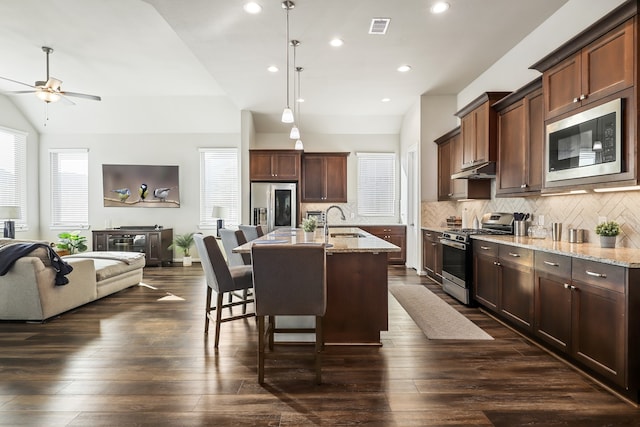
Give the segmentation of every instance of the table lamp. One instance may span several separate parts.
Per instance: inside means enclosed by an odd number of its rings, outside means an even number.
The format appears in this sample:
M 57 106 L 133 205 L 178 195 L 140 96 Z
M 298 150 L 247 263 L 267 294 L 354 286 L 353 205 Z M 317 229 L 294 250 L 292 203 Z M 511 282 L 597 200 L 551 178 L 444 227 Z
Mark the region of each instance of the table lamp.
M 227 209 L 226 207 L 218 206 L 214 206 L 213 208 L 212 217 L 217 218 L 217 236 L 220 237 L 220 229 L 224 228 L 224 219 L 227 215 Z
M 4 237 L 14 239 L 15 237 L 15 224 L 14 219 L 20 219 L 20 207 L 16 206 L 0 206 L 0 220 L 4 220 Z

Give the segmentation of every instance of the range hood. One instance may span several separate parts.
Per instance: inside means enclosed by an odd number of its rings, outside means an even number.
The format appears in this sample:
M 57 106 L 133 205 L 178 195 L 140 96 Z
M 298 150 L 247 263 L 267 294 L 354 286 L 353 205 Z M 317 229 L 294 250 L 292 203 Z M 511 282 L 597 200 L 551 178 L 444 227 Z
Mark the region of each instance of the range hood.
M 451 179 L 491 179 L 496 177 L 496 162 L 486 162 L 471 167 L 460 172 L 451 175 Z

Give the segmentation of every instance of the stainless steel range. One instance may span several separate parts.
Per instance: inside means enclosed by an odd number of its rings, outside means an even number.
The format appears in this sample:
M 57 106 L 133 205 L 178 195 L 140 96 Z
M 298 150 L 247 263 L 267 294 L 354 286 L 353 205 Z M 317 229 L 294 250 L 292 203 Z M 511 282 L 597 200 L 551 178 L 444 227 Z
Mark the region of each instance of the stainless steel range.
M 453 229 L 443 232 L 441 241 L 442 245 L 442 262 L 443 290 L 458 300 L 467 305 L 471 304 L 472 270 L 472 251 L 471 236 L 481 234 L 513 234 L 513 223 L 514 217 L 512 213 L 488 213 L 483 215 L 479 229 Z

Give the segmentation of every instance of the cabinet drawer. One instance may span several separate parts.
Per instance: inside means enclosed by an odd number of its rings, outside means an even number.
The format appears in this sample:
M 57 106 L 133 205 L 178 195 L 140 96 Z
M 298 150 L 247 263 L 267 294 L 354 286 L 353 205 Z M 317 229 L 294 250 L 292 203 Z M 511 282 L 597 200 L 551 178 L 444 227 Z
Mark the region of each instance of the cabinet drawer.
M 473 240 L 473 248 L 474 254 L 485 256 L 498 257 L 498 250 L 499 244 L 495 243 L 478 240 Z
M 571 277 L 571 257 L 567 256 L 538 251 L 535 254 L 535 270 L 549 273 L 560 277 L 567 278 Z
M 572 259 L 572 279 L 576 281 L 585 283 L 623 293 L 625 291 L 626 275 L 626 270 L 624 267 L 576 258 Z
M 398 226 L 393 225 L 391 226 L 361 226 L 360 228 L 372 234 L 377 235 L 405 235 L 405 226 L 397 225 Z
M 499 257 L 501 261 L 515 263 L 529 266 L 533 266 L 533 250 L 509 245 L 499 245 Z

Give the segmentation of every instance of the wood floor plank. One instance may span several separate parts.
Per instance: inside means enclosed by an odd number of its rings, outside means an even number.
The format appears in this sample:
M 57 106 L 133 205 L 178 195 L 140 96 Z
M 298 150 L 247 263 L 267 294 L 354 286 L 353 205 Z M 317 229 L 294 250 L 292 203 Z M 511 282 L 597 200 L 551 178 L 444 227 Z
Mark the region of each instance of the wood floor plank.
M 344 346 L 326 348 L 323 357 L 323 385 L 315 385 L 311 363 L 300 360 L 268 360 L 264 387 L 257 383 L 256 364 L 257 330 L 254 318 L 223 324 L 219 349 L 213 349 L 213 337 L 203 334 L 204 320 L 205 281 L 199 264 L 189 267 L 151 267 L 144 270 L 144 286 L 131 288 L 63 314 L 44 323 L 0 322 L 0 426 L 316 426 L 320 425 L 411 426 L 496 426 L 541 425 L 576 426 L 640 426 L 640 411 L 479 310 L 461 305 L 442 292 L 440 286 L 401 267 L 390 268 L 390 282 L 426 286 L 496 339 L 491 341 L 429 340 L 394 299 L 389 297 L 389 331 L 382 333 L 383 347 Z M 310 352 L 309 346 L 291 346 L 290 351 Z M 181 300 L 161 300 L 168 295 L 180 296 Z

